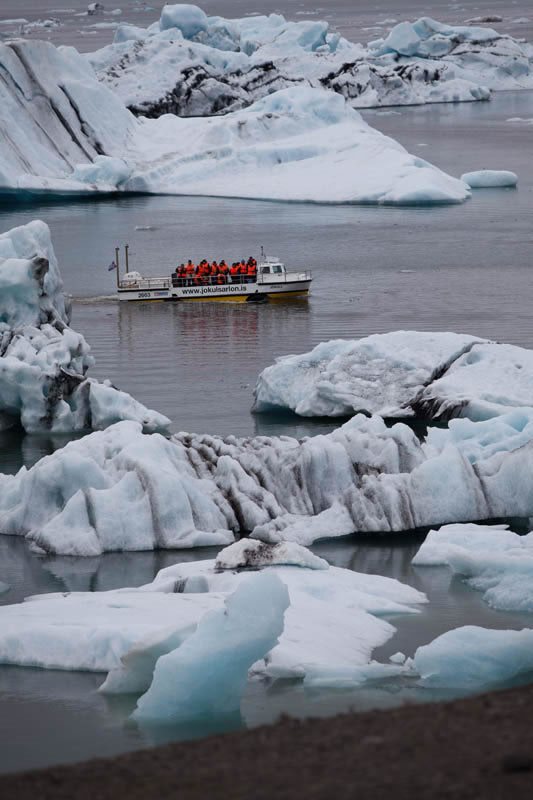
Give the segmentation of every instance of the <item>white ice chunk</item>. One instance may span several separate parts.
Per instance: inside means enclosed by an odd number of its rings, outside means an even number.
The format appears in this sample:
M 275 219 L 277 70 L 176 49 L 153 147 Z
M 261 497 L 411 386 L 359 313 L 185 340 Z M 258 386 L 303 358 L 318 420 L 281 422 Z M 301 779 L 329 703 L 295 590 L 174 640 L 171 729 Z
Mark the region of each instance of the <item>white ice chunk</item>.
M 392 333 L 372 335 L 358 340 L 335 340 L 319 344 L 307 354 L 279 357 L 275 364 L 267 368 L 260 374 L 255 390 L 255 410 L 262 412 L 278 408 L 287 408 L 303 416 L 344 416 L 363 411 L 388 417 L 409 416 L 413 414 L 410 404 L 420 391 L 462 354 L 469 351 L 474 343 L 482 341 L 471 336 L 448 333 L 430 333 L 411 331 L 397 331 Z
M 285 624 L 278 642 L 264 648 L 249 665 L 251 674 L 268 676 L 273 679 L 290 677 L 310 682 L 337 682 L 340 676 L 360 681 L 375 675 L 376 666 L 369 664 L 372 650 L 387 641 L 395 631 L 393 625 L 380 617 L 416 612 L 418 605 L 427 601 L 422 593 L 395 580 L 376 575 L 367 575 L 340 568 L 310 569 L 299 566 L 266 566 L 260 575 L 246 571 L 217 570 L 214 560 L 177 564 L 160 571 L 153 582 L 137 589 L 40 595 L 20 604 L 0 607 L 0 663 L 67 669 L 83 669 L 109 672 L 101 690 L 110 693 L 146 692 L 152 682 L 155 666 L 167 653 L 179 654 L 209 610 L 221 610 L 216 630 L 224 626 L 224 599 L 246 585 L 256 599 L 243 604 L 242 611 L 250 604 L 252 625 L 272 614 L 272 597 L 281 598 L 280 583 L 290 596 L 290 604 L 285 613 Z M 260 598 L 253 587 L 257 577 L 263 578 L 263 589 L 269 580 L 277 581 L 276 590 L 260 591 Z M 224 641 L 216 638 L 213 654 L 206 661 L 205 668 L 217 671 L 220 665 L 214 654 Z M 204 631 L 199 638 L 208 646 Z
M 460 548 L 473 554 L 485 551 L 498 555 L 521 546 L 522 538 L 517 534 L 510 531 L 507 525 L 494 525 L 490 526 L 471 524 L 450 524 L 442 527 L 438 530 L 431 530 L 412 561 L 414 566 L 431 566 L 448 565 L 451 556 Z
M 175 636 L 189 634 L 207 611 L 223 606 L 223 598 L 214 594 L 204 594 L 144 593 L 133 590 L 117 592 L 95 592 L 39 595 L 18 604 L 0 606 L 0 663 L 55 669 L 104 672 L 121 667 L 121 657 L 140 646 L 147 647 L 154 637 L 172 631 Z
M 508 530 L 506 526 L 465 525 L 446 525 L 438 531 L 431 531 L 413 560 L 413 564 L 419 566 L 446 564 L 457 574 L 462 576 L 472 588 L 482 592 L 483 598 L 490 606 L 503 610 L 526 612 L 533 612 L 533 534 L 520 536 Z
M 138 721 L 165 721 L 190 719 L 208 714 L 233 712 L 239 709 L 241 697 L 251 665 L 275 647 L 283 631 L 285 613 L 289 605 L 289 594 L 285 585 L 275 574 L 266 572 L 245 580 L 226 600 L 224 608 L 205 615 L 194 632 L 177 648 L 157 660 L 150 688 L 138 701 L 132 717 Z
M 505 170 L 491 170 L 485 169 L 466 173 L 461 176 L 461 180 L 473 189 L 484 188 L 515 187 L 519 181 L 517 175 L 513 172 Z
M 456 688 L 473 690 L 499 684 L 526 673 L 533 672 L 533 630 L 493 630 L 472 626 L 465 626 L 460 628 L 448 631 L 427 645 L 418 648 L 414 657 L 414 668 L 420 675 L 423 685 L 430 687 Z
M 291 566 L 266 567 L 267 572 L 273 571 L 288 588 L 291 602 L 285 616 L 285 628 L 278 644 L 264 660 L 259 660 L 252 668 L 252 673 L 276 678 L 300 678 L 308 682 L 336 683 L 341 673 L 352 681 L 366 679 L 368 664 L 373 649 L 387 641 L 394 631 L 392 625 L 379 617 L 414 612 L 413 604 L 423 603 L 426 597 L 414 589 L 393 580 L 376 575 L 366 575 L 335 567 L 317 570 Z M 143 591 L 170 591 L 178 583 L 182 592 L 229 592 L 249 577 L 248 571 L 233 572 L 217 569 L 214 560 L 187 564 L 178 564 L 161 571 L 152 584 L 143 587 Z
M 417 416 L 443 420 L 458 416 L 481 420 L 508 413 L 512 409 L 531 406 L 533 391 L 533 351 L 511 345 L 495 343 L 451 333 L 430 333 L 411 331 L 398 331 L 374 335 L 357 340 L 337 340 L 321 343 L 308 353 L 280 358 L 260 374 L 255 390 L 255 411 L 264 412 L 279 408 L 289 409 L 303 416 L 341 416 L 363 411 L 389 417 Z
M 282 542 L 275 544 L 268 544 L 264 542 L 252 539 L 241 539 L 241 540 L 223 549 L 218 555 L 215 561 L 215 568 L 223 570 L 245 568 L 259 568 L 267 566 L 283 565 L 298 566 L 313 569 L 328 569 L 328 562 L 315 555 L 305 548 L 293 542 Z

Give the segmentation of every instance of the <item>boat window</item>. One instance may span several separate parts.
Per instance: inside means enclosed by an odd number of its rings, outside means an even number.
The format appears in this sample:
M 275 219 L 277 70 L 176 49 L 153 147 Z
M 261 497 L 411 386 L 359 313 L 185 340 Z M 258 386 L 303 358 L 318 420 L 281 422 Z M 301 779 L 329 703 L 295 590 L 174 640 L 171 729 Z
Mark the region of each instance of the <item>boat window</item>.
M 274 265 L 273 267 L 273 271 L 275 274 L 279 274 L 282 273 L 282 269 L 281 265 Z
M 261 273 L 264 274 L 270 273 L 270 267 L 262 267 L 261 269 Z

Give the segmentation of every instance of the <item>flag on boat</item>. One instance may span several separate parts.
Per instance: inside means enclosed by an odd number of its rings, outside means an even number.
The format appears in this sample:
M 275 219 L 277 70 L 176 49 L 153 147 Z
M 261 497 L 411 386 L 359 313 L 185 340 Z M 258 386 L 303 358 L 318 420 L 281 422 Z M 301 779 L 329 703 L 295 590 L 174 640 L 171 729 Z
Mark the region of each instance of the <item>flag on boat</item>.
M 108 267 L 108 271 L 112 271 L 116 269 L 117 269 L 117 265 L 114 260 L 113 260 L 109 266 Z

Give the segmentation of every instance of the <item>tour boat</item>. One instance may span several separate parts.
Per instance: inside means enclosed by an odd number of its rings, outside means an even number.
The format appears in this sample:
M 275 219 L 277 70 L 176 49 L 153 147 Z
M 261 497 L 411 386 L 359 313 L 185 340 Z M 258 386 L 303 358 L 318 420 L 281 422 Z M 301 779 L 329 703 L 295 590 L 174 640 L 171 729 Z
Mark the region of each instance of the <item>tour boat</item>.
M 262 250 L 261 258 L 257 264 L 257 275 L 252 278 L 245 276 L 227 276 L 225 283 L 219 283 L 217 277 L 204 277 L 200 281 L 195 278 L 180 278 L 175 274 L 159 277 L 145 277 L 136 271 L 129 271 L 128 246 L 125 247 L 125 260 L 126 272 L 121 276 L 119 270 L 119 253 L 117 248 L 112 268 L 116 269 L 118 297 L 120 301 L 179 301 L 183 300 L 202 301 L 249 302 L 267 300 L 280 300 L 307 296 L 309 292 L 312 276 L 310 271 L 288 271 L 283 263 L 277 258 L 266 256 Z

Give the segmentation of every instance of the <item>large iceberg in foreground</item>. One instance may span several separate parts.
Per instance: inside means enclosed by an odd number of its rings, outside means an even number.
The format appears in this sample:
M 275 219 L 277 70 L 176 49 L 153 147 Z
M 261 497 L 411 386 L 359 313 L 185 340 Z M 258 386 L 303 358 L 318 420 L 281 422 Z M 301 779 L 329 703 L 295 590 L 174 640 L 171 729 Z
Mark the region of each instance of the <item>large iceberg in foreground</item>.
M 234 533 L 251 532 L 252 538 L 271 543 L 291 541 L 305 546 L 318 539 L 365 531 L 398 531 L 444 523 L 533 515 L 533 498 L 529 481 L 533 460 L 533 409 L 522 409 L 484 421 L 451 420 L 448 429 L 431 429 L 423 443 L 403 422 L 388 428 L 381 417 L 358 415 L 332 433 L 298 440 L 287 437 L 259 437 L 242 439 L 180 433 L 168 439 L 156 434 L 143 434 L 138 423 L 124 421 L 71 443 L 14 476 L 0 476 L 0 532 L 25 536 L 39 552 L 75 555 L 96 555 L 106 551 L 186 547 L 233 542 Z M 231 557 L 251 562 L 262 555 L 260 549 L 247 555 L 240 551 Z M 290 557 L 280 549 L 276 559 Z M 126 518 L 121 511 L 127 505 L 131 512 Z
M 226 598 L 223 608 L 208 613 L 200 621 L 195 631 L 177 648 L 159 657 L 155 665 L 151 685 L 138 702 L 132 717 L 141 722 L 182 720 L 215 713 L 229 713 L 239 710 L 241 696 L 247 680 L 249 668 L 257 661 L 264 658 L 278 643 L 284 627 L 284 615 L 290 603 L 287 587 L 276 575 L 263 572 L 240 584 L 235 591 Z
M 304 416 L 347 416 L 360 411 L 392 418 L 417 416 L 443 421 L 459 416 L 480 420 L 506 413 L 514 408 L 533 406 L 533 351 L 511 345 L 494 343 L 471 336 L 452 333 L 431 333 L 412 331 L 398 331 L 384 334 L 376 334 L 357 340 L 335 340 L 319 344 L 309 353 L 282 357 L 260 374 L 255 390 L 255 411 L 262 412 L 283 408 Z
M 441 42 L 440 53 L 435 45 L 423 55 L 421 47 L 412 51 L 415 58 L 403 59 L 393 45 L 399 41 L 407 23 L 394 29 L 385 48 L 377 41 L 367 47 L 349 42 L 321 20 L 287 21 L 281 14 L 257 15 L 236 19 L 208 16 L 196 5 L 166 5 L 159 21 L 145 29 L 128 24 L 118 26 L 113 44 L 87 56 L 101 81 L 115 92 L 134 113 L 154 117 L 169 113 L 185 116 L 207 116 L 239 110 L 278 90 L 298 85 L 324 88 L 339 93 L 354 107 L 480 100 L 489 98 L 488 84 L 510 89 L 532 84 L 529 75 L 531 53 L 521 43 L 485 28 L 447 28 L 446 38 L 440 30 L 432 32 L 435 43 Z M 431 25 L 439 28 L 439 23 L 426 18 L 411 26 L 430 30 Z
M 491 606 L 503 610 L 533 612 L 533 533 L 524 536 L 520 536 L 508 530 L 506 526 L 485 526 L 469 524 L 443 526 L 440 530 L 430 532 L 411 563 L 418 566 L 448 565 L 454 573 L 464 577 L 471 587 L 482 592 L 485 601 Z
M 333 671 L 349 672 L 363 681 L 372 671 L 371 652 L 390 638 L 395 629 L 383 616 L 416 612 L 418 605 L 427 601 L 422 593 L 393 579 L 333 567 L 314 569 L 297 566 L 265 566 L 260 571 L 220 569 L 215 560 L 176 564 L 160 572 L 153 582 L 138 589 L 39 595 L 19 604 L 0 607 L 0 663 L 63 669 L 80 669 L 109 672 L 101 690 L 107 693 L 143 693 L 153 686 L 153 694 L 181 695 L 179 669 L 184 670 L 183 683 L 193 692 L 211 669 L 214 682 L 228 679 L 224 655 L 229 639 L 240 650 L 242 643 L 237 617 L 231 618 L 234 610 L 249 634 L 246 605 L 252 610 L 259 629 L 265 623 L 257 643 L 255 663 L 249 665 L 251 674 L 273 679 L 290 677 L 307 681 L 331 675 Z M 209 634 L 214 624 L 220 635 L 228 622 L 225 636 Z M 224 620 L 224 606 L 230 596 L 228 620 Z M 174 676 L 175 688 L 166 680 L 169 669 Z M 277 629 L 270 648 L 265 647 L 266 637 L 274 634 Z M 202 667 L 196 660 L 201 651 L 205 656 Z M 285 610 L 282 633 L 278 621 Z M 224 551 L 218 557 L 225 560 Z
M 111 90 L 98 81 L 89 63 L 72 48 L 55 49 L 50 43 L 18 40 L 0 44 L 0 70 L 5 77 L 0 84 L 0 171 L 0 193 L 39 193 L 144 192 L 323 202 L 401 204 L 458 203 L 471 196 L 468 185 L 409 153 L 398 143 L 370 127 L 342 96 L 321 88 L 291 87 L 262 98 L 248 108 L 222 118 L 182 119 L 168 114 L 158 119 L 136 119 Z
M 164 429 L 170 424 L 168 418 L 148 409 L 129 395 L 114 388 L 108 381 L 101 383 L 86 376 L 87 371 L 94 362 L 84 337 L 69 327 L 69 312 L 62 290 L 62 282 L 47 226 L 43 222 L 35 221 L 0 235 L 0 428 L 19 423 L 29 432 L 43 431 L 64 432 L 101 428 L 124 419 L 136 420 L 148 431 Z
M 500 684 L 524 674 L 533 672 L 533 629 L 515 630 L 494 630 L 473 626 L 465 626 L 444 633 L 429 644 L 418 648 L 412 661 L 411 665 L 420 677 L 423 686 L 465 689 L 481 689 Z

